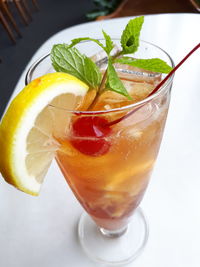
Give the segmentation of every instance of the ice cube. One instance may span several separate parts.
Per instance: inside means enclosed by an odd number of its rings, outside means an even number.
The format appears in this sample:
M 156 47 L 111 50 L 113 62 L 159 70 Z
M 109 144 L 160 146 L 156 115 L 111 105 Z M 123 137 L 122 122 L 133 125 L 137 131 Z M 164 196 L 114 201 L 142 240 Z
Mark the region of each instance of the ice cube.
M 158 84 L 161 80 L 161 74 L 155 72 L 149 71 L 139 68 L 125 64 L 116 63 L 114 64 L 116 71 L 117 71 L 120 78 L 126 80 L 142 82 L 153 84 L 154 86 Z M 108 60 L 107 53 L 106 55 L 105 51 L 101 50 L 101 51 L 91 57 L 91 58 L 96 64 L 100 69 L 103 72 L 106 68 Z M 120 50 L 116 44 L 111 52 L 111 56 L 116 55 Z
M 99 100 L 95 106 L 94 110 L 106 110 L 115 108 L 119 108 L 125 106 L 135 103 L 143 99 L 145 99 L 154 88 L 154 85 L 144 82 L 136 82 L 132 81 L 122 80 L 123 83 L 128 92 L 131 96 L 133 100 L 130 100 L 126 97 L 120 94 L 113 91 L 106 91 L 100 96 Z
M 155 87 L 154 84 L 146 82 L 147 81 L 140 81 L 126 80 L 121 78 L 121 80 L 123 83 L 128 92 L 131 96 L 133 99 L 133 103 L 134 103 L 146 98 L 152 91 Z
M 150 71 L 149 71 L 139 68 L 125 64 L 115 63 L 115 68 L 119 75 L 121 79 L 129 80 L 133 81 L 144 82 L 152 84 L 155 86 L 156 85 L 161 81 L 161 75 L 162 74 Z
M 105 70 L 108 62 L 108 58 L 106 52 L 103 50 L 101 50 L 101 51 L 91 57 L 91 58 L 96 64 L 100 69 L 101 71 Z M 120 50 L 119 50 L 118 46 L 117 47 L 116 44 L 111 52 L 111 56 L 113 56 L 117 54 Z
M 141 130 L 134 127 L 128 127 L 125 133 L 126 137 L 129 138 L 136 140 L 138 140 L 142 137 L 143 131 L 141 131 Z

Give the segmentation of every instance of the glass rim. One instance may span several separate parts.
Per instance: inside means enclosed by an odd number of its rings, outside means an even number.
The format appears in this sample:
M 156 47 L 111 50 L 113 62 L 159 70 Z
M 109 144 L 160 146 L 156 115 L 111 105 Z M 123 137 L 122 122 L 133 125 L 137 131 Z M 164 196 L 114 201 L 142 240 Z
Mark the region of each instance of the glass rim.
M 62 110 L 65 110 L 66 112 L 73 113 L 79 115 L 84 115 L 105 114 L 113 112 L 117 112 L 125 110 L 133 109 L 139 106 L 142 106 L 149 102 L 153 99 L 160 95 L 165 89 L 165 88 L 169 86 L 169 87 L 173 80 L 175 74 L 172 74 L 162 86 L 153 94 L 135 103 L 117 108 L 110 109 L 106 110 L 98 110 L 92 111 L 84 110 L 86 111 L 74 110 L 70 110 L 50 104 L 47 105 L 51 107 Z M 31 82 L 30 80 L 30 76 L 34 71 L 37 66 L 44 60 L 48 57 L 50 57 L 50 53 L 49 53 L 42 56 L 31 65 L 28 70 L 25 76 L 25 85 L 29 84 Z M 143 43 L 154 47 L 155 47 L 164 53 L 168 58 L 171 64 L 171 67 L 174 68 L 175 66 L 174 62 L 170 55 L 163 49 L 157 45 L 154 44 L 150 42 L 142 40 L 139 41 Z M 85 40 L 80 43 L 82 43 L 93 42 L 89 40 Z M 112 40 L 118 40 L 119 42 L 120 38 L 112 38 Z M 96 38 L 99 40 L 105 40 L 101 38 Z

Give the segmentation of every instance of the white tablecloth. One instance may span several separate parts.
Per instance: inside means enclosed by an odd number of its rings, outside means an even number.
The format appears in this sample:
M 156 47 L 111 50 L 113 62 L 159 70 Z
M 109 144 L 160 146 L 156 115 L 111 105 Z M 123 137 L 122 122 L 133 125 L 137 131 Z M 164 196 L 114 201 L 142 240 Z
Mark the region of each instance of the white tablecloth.
M 200 177 L 199 173 L 200 159 L 200 51 L 197 51 L 180 69 L 175 76 L 170 110 L 162 145 L 149 188 L 141 205 L 146 213 L 150 227 L 150 234 L 148 243 L 142 255 L 134 262 L 126 266 L 143 267 L 200 267 Z M 83 253 L 78 242 L 77 233 L 77 222 L 82 209 L 72 194 L 55 164 L 49 170 L 40 197 L 32 197 L 16 190 L 0 179 L 0 267 L 64 267 L 68 266 L 83 267 L 93 267 L 99 265 L 90 261 Z M 196 14 L 166 14 L 146 16 L 144 25 L 141 35 L 141 39 L 155 43 L 168 52 L 177 64 L 200 40 L 199 28 L 200 22 L 200 16 Z M 101 28 L 114 37 L 118 36 L 130 18 L 120 18 L 111 20 L 81 24 L 64 30 L 53 36 L 42 45 L 28 64 L 15 89 L 14 95 L 19 92 L 24 85 L 24 78 L 27 68 L 39 57 L 49 52 L 53 44 L 61 42 L 68 42 L 73 38 L 83 36 L 101 37 Z

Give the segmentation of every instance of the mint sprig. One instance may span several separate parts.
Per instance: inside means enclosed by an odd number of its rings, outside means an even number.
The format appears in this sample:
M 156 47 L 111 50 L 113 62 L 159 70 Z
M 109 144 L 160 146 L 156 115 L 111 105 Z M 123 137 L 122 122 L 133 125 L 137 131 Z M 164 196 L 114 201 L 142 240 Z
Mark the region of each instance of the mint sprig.
M 113 43 L 110 36 L 109 35 L 104 32 L 106 31 L 102 31 L 103 33 L 106 45 L 105 46 L 97 39 L 92 38 L 88 37 L 74 38 L 76 39 L 71 40 L 71 44 L 69 45 L 69 49 L 70 48 L 81 42 L 86 41 L 92 41 L 96 43 L 98 45 L 109 55 L 112 50 L 114 47 Z
M 86 41 L 92 41 L 99 45 L 104 51 L 105 49 L 105 48 L 103 44 L 97 39 L 92 38 L 88 37 L 83 37 L 79 38 L 76 38 L 71 40 L 71 44 L 69 44 L 69 48 L 70 48 L 81 42 Z
M 69 48 L 69 46 L 65 44 L 56 44 L 58 45 L 54 45 L 51 51 L 51 56 L 52 64 L 54 68 L 57 72 L 65 72 L 72 75 L 76 77 L 84 82 L 89 85 L 90 88 L 96 88 L 100 85 L 102 75 L 99 69 L 93 61 L 89 58 L 82 54 L 75 48 Z
M 136 67 L 146 70 L 154 72 L 165 73 L 169 73 L 172 69 L 166 62 L 158 58 L 146 59 L 136 59 L 129 57 L 121 57 L 123 58 L 118 58 L 114 61 L 117 63 L 125 64 Z
M 134 54 L 138 50 L 140 34 L 144 20 L 143 16 L 130 20 L 123 32 L 121 38 L 121 51 L 118 51 L 117 54 L 111 56 L 111 52 L 114 47 L 111 37 L 104 31 L 102 31 L 105 41 L 105 45 L 97 39 L 88 37 L 84 37 L 73 39 L 69 45 L 61 44 L 54 45 L 51 52 L 52 65 L 56 71 L 65 72 L 73 75 L 89 85 L 90 88 L 96 88 L 96 95 L 89 108 L 91 110 L 98 100 L 99 96 L 106 90 L 114 91 L 125 96 L 130 100 L 132 99 L 118 76 L 114 67 L 114 63 L 126 64 L 150 71 L 161 73 L 169 73 L 172 69 L 167 63 L 158 58 L 148 59 L 138 59 L 131 57 L 123 56 L 127 54 Z M 105 51 L 108 57 L 108 66 L 103 76 L 95 63 L 85 55 L 80 53 L 74 46 L 83 41 L 93 41 Z

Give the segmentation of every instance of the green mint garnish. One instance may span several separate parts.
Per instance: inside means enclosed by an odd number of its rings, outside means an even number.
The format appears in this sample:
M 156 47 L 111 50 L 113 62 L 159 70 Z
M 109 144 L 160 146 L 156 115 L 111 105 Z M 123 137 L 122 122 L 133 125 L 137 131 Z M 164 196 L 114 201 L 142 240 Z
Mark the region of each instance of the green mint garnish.
M 71 39 L 71 44 L 69 45 L 69 49 L 70 48 L 83 41 L 92 41 L 96 43 L 98 45 L 109 55 L 112 50 L 114 46 L 110 36 L 103 31 L 102 30 L 105 40 L 106 46 L 103 45 L 99 40 L 92 38 L 88 37 L 76 38 L 72 40 Z
M 57 72 L 65 72 L 72 75 L 76 77 L 84 82 L 92 88 L 97 88 L 99 85 L 101 81 L 101 73 L 99 69 L 93 61 L 89 58 L 84 55 L 83 55 L 75 48 L 70 48 L 65 44 L 56 44 L 58 45 L 54 45 L 51 52 L 51 56 L 52 64 L 54 68 Z
M 155 72 L 165 73 L 169 73 L 172 69 L 166 62 L 158 58 L 146 59 L 136 59 L 129 57 L 123 57 L 115 60 L 115 62 L 123 64 L 125 64 L 143 69 Z
M 136 52 L 139 46 L 139 40 L 140 34 L 144 20 L 144 18 L 143 16 L 132 19 L 131 19 L 125 28 L 122 34 L 121 39 L 122 53 L 125 54 L 130 54 Z
M 104 38 L 106 42 L 106 46 L 104 48 L 105 52 L 109 55 L 110 55 L 110 53 L 114 47 L 113 43 L 110 36 L 104 31 L 102 31 L 104 36 Z
M 95 88 L 97 92 L 95 97 L 89 108 L 90 109 L 94 106 L 102 92 L 106 90 L 110 90 L 125 96 L 130 100 L 132 99 L 118 76 L 113 63 L 129 64 L 128 65 L 137 67 L 146 70 L 161 73 L 168 73 L 173 69 L 168 64 L 159 58 L 145 59 L 140 59 L 124 56 L 127 54 L 134 54 L 138 50 L 140 33 L 145 18 L 142 16 L 130 20 L 123 32 L 121 38 L 121 46 L 122 50 L 117 52 L 114 56 L 110 55 L 114 47 L 111 37 L 106 32 L 102 31 L 105 41 L 105 45 L 97 39 L 88 37 L 84 37 L 73 39 L 69 45 L 61 44 L 54 45 L 51 52 L 51 56 L 52 64 L 55 70 L 61 72 L 65 72 L 73 75 L 87 84 L 91 88 Z M 108 57 L 108 66 L 102 78 L 100 70 L 92 60 L 85 55 L 80 53 L 74 46 L 83 41 L 93 41 L 105 51 Z
M 106 90 L 110 90 L 116 92 L 125 96 L 130 100 L 132 100 L 131 96 L 128 93 L 122 82 L 118 76 L 116 71 L 110 59 L 108 61 L 107 75 Z
M 70 48 L 83 41 L 92 41 L 96 43 L 104 50 L 105 50 L 105 48 L 103 44 L 97 39 L 92 38 L 88 37 L 83 37 L 79 38 L 76 38 L 72 40 L 71 39 L 71 44 L 69 45 L 69 49 Z

